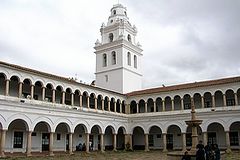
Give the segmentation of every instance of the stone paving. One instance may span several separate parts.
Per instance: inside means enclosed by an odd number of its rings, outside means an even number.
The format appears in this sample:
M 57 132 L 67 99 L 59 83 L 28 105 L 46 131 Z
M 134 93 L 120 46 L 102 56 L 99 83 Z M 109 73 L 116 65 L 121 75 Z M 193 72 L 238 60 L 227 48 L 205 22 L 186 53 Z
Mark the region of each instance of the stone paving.
M 50 157 L 43 153 L 42 154 L 36 153 L 34 153 L 32 157 L 28 157 L 26 158 L 24 154 L 12 154 L 14 155 L 7 154 L 6 160 L 11 160 L 80 160 L 78 159 L 85 160 L 167 160 L 167 158 L 166 154 L 161 152 L 162 151 L 153 151 L 147 152 L 141 151 L 127 152 L 123 151 L 119 151 L 117 152 L 107 152 L 103 153 L 99 152 L 93 152 L 86 154 L 88 153 L 82 152 L 75 152 L 74 155 L 69 155 L 65 153 L 55 153 L 55 157 Z M 236 151 L 232 153 L 225 155 L 225 158 L 220 159 L 222 160 L 240 160 L 240 151 Z

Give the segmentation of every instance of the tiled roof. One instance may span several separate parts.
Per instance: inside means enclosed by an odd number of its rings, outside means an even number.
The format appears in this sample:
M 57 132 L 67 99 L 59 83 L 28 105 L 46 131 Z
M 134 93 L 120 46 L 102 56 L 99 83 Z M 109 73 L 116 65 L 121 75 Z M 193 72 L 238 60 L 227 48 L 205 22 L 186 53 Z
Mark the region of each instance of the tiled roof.
M 59 76 L 52 74 L 36 70 L 25 67 L 24 67 L 17 65 L 8 63 L 1 61 L 0 60 L 0 65 L 6 66 L 12 68 L 13 68 L 17 70 L 24 71 L 34 74 L 57 80 L 64 81 L 70 83 L 84 86 L 89 88 L 96 89 L 97 89 L 108 92 L 120 95 L 124 95 L 120 93 L 119 93 L 109 90 L 98 87 L 92 86 L 87 84 L 81 83 L 71 79 L 64 77 Z
M 182 84 L 170 86 L 166 86 L 154 88 L 146 89 L 132 92 L 128 93 L 127 92 L 127 96 L 134 96 L 148 94 L 152 94 L 162 92 L 174 91 L 179 90 L 195 88 L 202 87 L 207 87 L 211 86 L 224 84 L 231 83 L 240 82 L 240 77 L 232 77 L 228 78 L 225 78 L 213 80 L 204 81 L 191 83 Z

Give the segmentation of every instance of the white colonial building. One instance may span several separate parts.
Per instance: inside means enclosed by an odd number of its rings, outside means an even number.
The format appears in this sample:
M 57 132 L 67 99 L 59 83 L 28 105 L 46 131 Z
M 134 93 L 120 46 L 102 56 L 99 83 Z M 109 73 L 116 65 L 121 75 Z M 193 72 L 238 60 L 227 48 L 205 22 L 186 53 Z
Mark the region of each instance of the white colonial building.
M 184 121 L 190 120 L 191 105 L 195 105 L 198 119 L 204 120 L 198 129 L 199 139 L 203 140 L 204 144 L 208 142 L 218 144 L 221 149 L 240 149 L 239 141 L 240 137 L 240 77 L 236 77 L 163 87 L 141 90 L 141 65 L 142 49 L 136 38 L 137 30 L 135 26 L 130 24 L 127 14 L 126 8 L 118 4 L 113 6 L 107 25 L 102 25 L 101 30 L 102 40 L 95 43 L 96 55 L 96 86 L 83 84 L 70 79 L 0 61 L 0 147 L 0 156 L 17 152 L 25 153 L 29 156 L 34 152 L 46 152 L 51 156 L 57 151 L 67 151 L 71 154 L 75 151 L 77 145 L 85 143 L 87 153 L 90 147 L 93 150 L 113 150 L 124 149 L 126 145 L 133 149 L 160 149 L 164 151 L 173 150 L 185 150 L 191 146 L 191 130 Z

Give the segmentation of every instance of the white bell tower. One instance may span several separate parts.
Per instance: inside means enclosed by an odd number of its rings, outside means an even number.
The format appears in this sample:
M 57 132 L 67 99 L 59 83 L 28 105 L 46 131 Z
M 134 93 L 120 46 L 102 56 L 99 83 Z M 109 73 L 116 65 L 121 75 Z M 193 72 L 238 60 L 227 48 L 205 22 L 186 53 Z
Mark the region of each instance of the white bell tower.
M 127 15 L 127 11 L 125 7 L 120 4 L 115 4 L 111 10 L 111 15 L 109 16 L 107 26 L 103 23 L 100 30 L 102 39 L 101 38 L 101 42 L 97 40 L 94 47 L 96 56 L 96 86 L 117 92 L 122 93 L 127 93 L 138 90 L 142 89 L 142 82 L 141 61 L 142 53 L 141 45 L 136 41 L 137 29 L 133 24 L 132 26 Z

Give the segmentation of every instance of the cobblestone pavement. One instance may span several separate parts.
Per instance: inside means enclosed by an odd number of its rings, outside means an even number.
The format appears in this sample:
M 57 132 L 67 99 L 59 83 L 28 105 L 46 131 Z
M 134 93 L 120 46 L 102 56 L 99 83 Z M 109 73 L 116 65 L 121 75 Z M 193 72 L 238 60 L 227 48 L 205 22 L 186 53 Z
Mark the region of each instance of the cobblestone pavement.
M 160 151 L 149 151 L 151 152 L 138 151 L 130 152 L 121 151 L 117 152 L 107 152 L 103 153 L 97 152 L 92 152 L 88 154 L 84 152 L 77 152 L 73 155 L 69 155 L 64 153 L 55 153 L 55 157 L 50 157 L 44 154 L 34 153 L 32 157 L 30 157 L 26 158 L 24 154 L 15 154 L 13 155 L 7 154 L 7 160 L 80 160 L 78 159 L 85 160 L 167 160 L 167 158 L 166 154 L 165 154 Z M 240 160 L 240 151 L 236 151 L 228 155 L 227 153 L 224 158 L 220 159 L 223 160 Z

